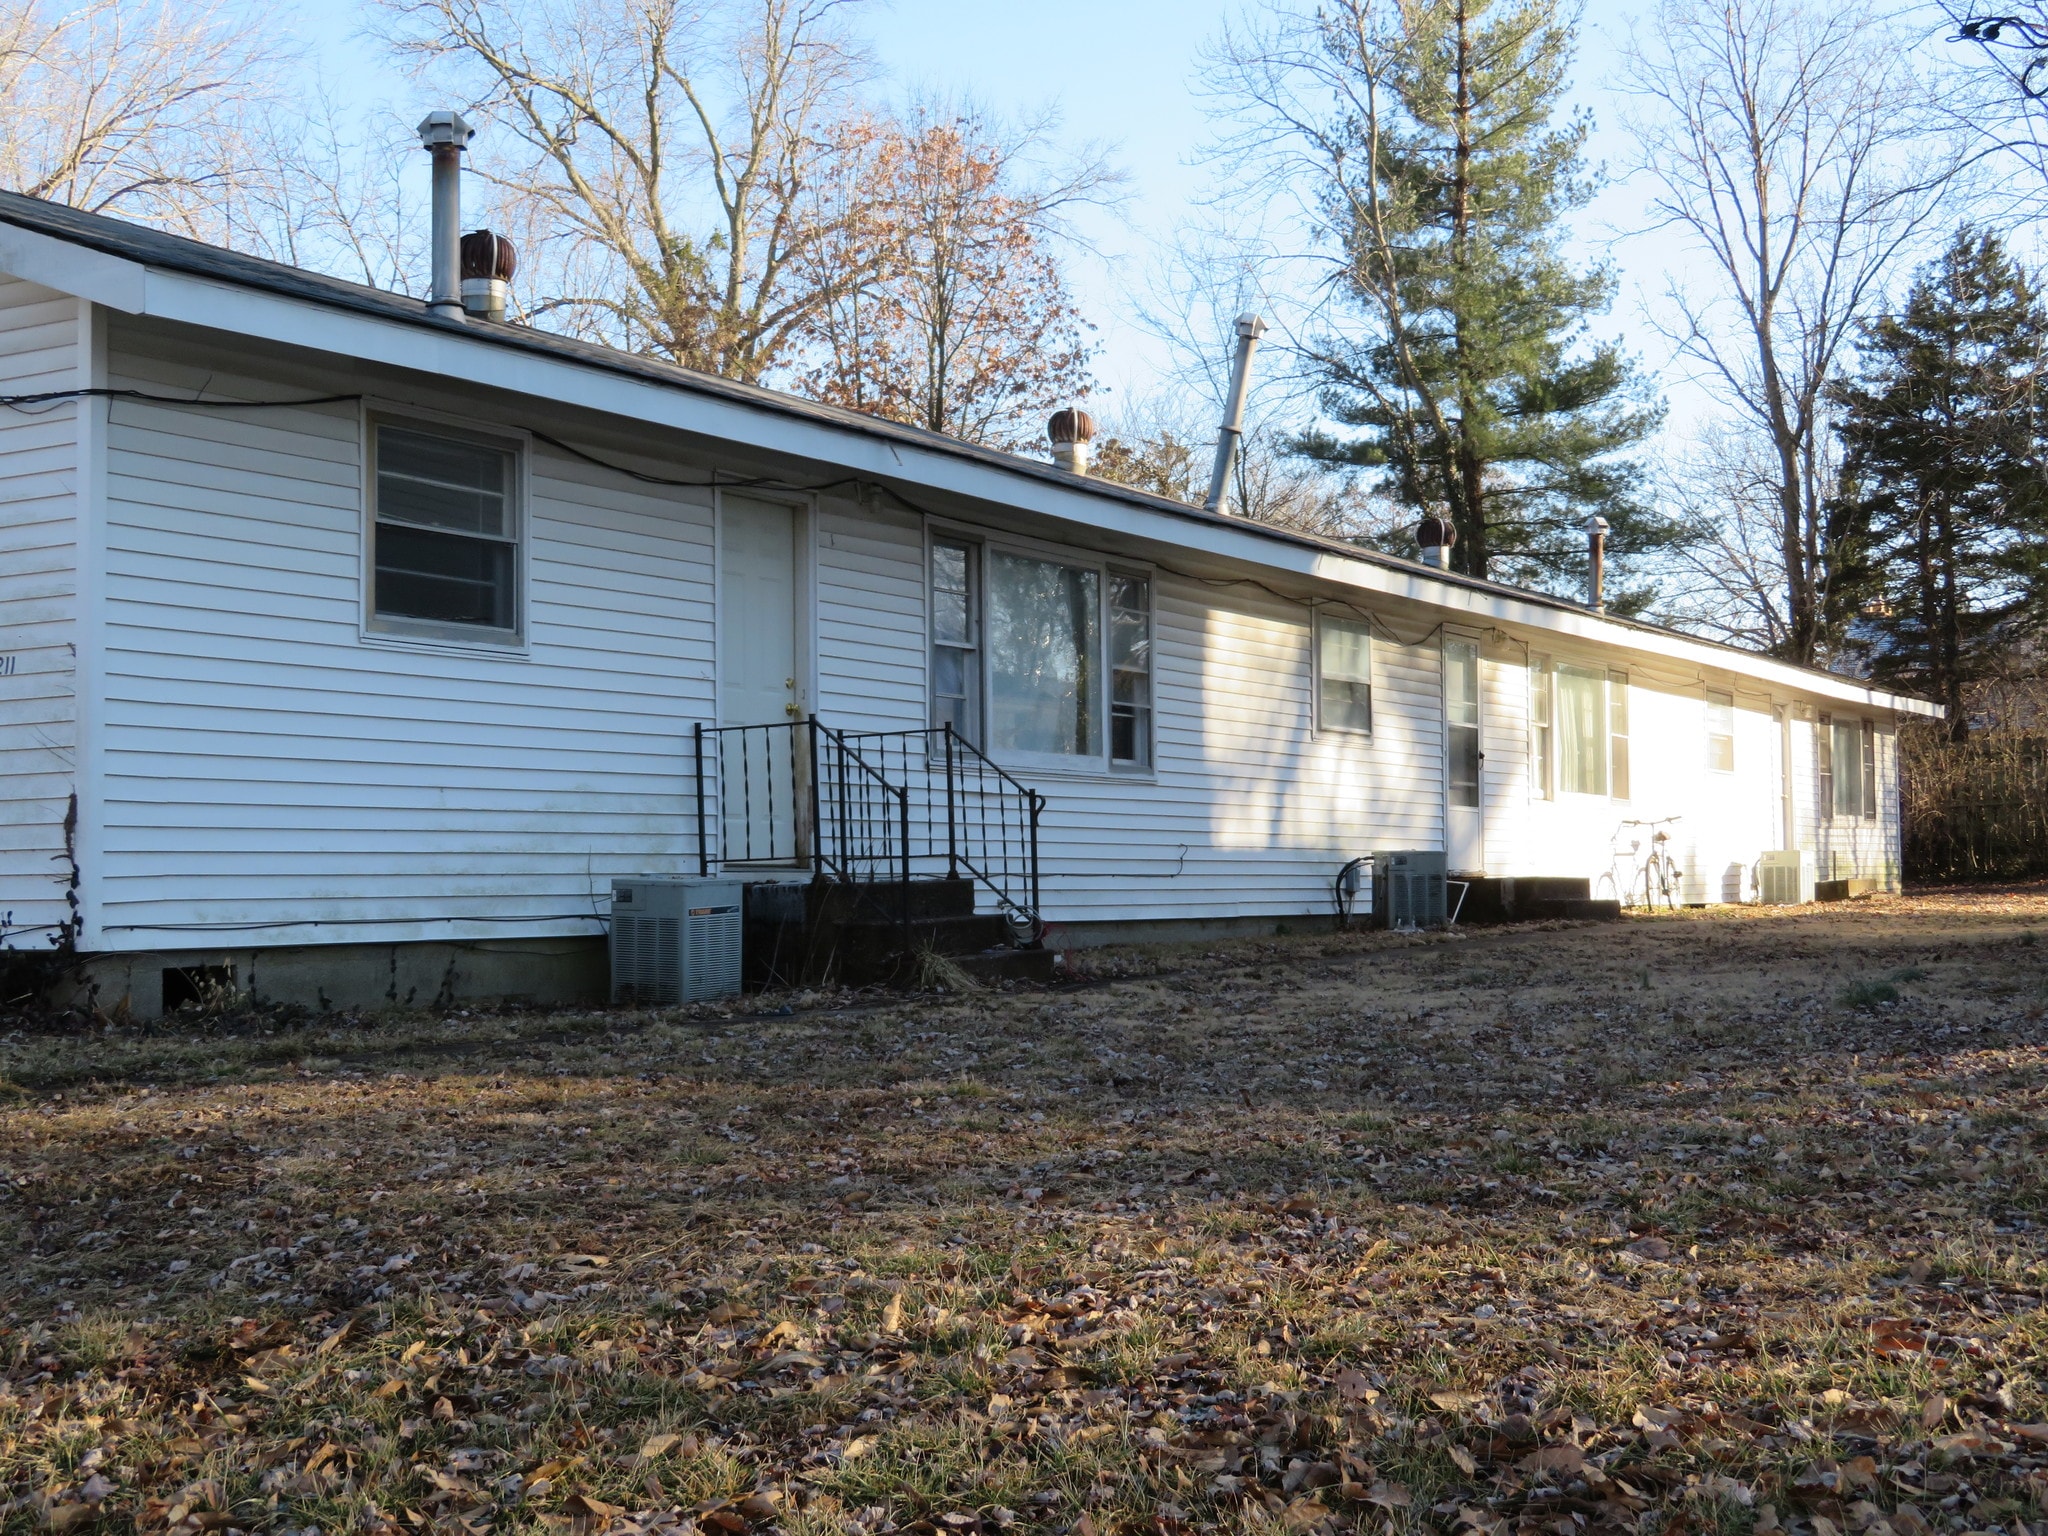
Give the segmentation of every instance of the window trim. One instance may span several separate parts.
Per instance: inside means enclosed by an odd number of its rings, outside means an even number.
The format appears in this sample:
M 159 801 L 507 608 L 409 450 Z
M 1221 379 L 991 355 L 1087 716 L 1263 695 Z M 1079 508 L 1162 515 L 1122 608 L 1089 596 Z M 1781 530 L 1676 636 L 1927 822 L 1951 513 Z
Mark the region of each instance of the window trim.
M 1105 724 L 1104 747 L 1109 772 L 1120 777 L 1143 777 L 1155 773 L 1157 760 L 1158 668 L 1157 580 L 1153 573 L 1112 561 L 1104 567 L 1102 637 L 1105 690 L 1104 711 Z M 1142 757 L 1119 759 L 1114 754 L 1116 710 L 1115 683 L 1116 668 L 1110 645 L 1114 608 L 1110 586 L 1117 577 L 1143 582 L 1145 595 L 1146 685 L 1147 700 L 1142 709 Z
M 1528 661 L 1530 691 L 1528 720 L 1532 799 L 1547 802 L 1557 799 L 1557 778 L 1554 754 L 1556 734 L 1555 663 L 1549 654 L 1533 653 Z
M 975 549 L 976 614 L 981 751 L 997 766 L 1038 775 L 1127 782 L 1157 779 L 1159 754 L 1158 571 L 1147 562 L 986 529 L 944 518 L 926 517 L 922 602 L 924 615 L 926 720 L 932 721 L 934 623 L 931 581 L 933 543 L 963 543 Z M 1088 756 L 998 751 L 989 733 L 993 648 L 988 635 L 988 575 L 990 555 L 1000 553 L 1093 571 L 1098 575 L 1097 639 L 1100 680 L 1092 727 L 1101 750 Z M 1112 760 L 1110 735 L 1112 679 L 1109 649 L 1110 577 L 1118 573 L 1139 577 L 1147 583 L 1152 661 L 1152 701 L 1148 721 L 1149 760 L 1143 764 Z
M 1375 736 L 1378 697 L 1377 676 L 1378 648 L 1370 617 L 1358 617 L 1337 613 L 1319 605 L 1312 609 L 1310 631 L 1311 673 L 1311 717 L 1313 735 L 1326 734 L 1370 742 Z M 1324 719 L 1323 696 L 1324 671 L 1323 638 L 1325 625 L 1331 622 L 1339 623 L 1363 632 L 1366 643 L 1366 676 L 1362 679 L 1347 677 L 1339 680 L 1355 683 L 1362 680 L 1368 688 L 1367 708 L 1368 724 L 1363 728 L 1329 723 Z
M 363 402 L 359 424 L 360 462 L 362 468 L 358 616 L 360 641 L 374 644 L 519 658 L 530 656 L 530 582 L 532 441 L 530 433 L 382 400 Z M 507 630 L 377 613 L 376 606 L 376 564 L 378 468 L 377 432 L 386 423 L 404 429 L 487 445 L 511 453 L 513 464 L 508 487 L 508 511 L 513 549 L 512 583 L 515 625 Z

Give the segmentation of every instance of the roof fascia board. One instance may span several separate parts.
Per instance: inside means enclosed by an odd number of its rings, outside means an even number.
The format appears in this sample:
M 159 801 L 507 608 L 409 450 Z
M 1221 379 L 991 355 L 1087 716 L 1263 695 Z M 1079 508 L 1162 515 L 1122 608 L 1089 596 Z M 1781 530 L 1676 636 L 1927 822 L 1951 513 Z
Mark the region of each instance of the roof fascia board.
M 0 223 L 0 270 L 18 278 L 122 312 L 137 314 L 145 312 L 149 270 L 139 263 L 12 224 Z
M 130 312 L 317 350 L 666 427 L 756 450 L 846 468 L 854 476 L 886 479 L 1230 561 L 1429 607 L 1465 618 L 1526 628 L 1765 680 L 1788 690 L 1876 709 L 1939 717 L 1939 706 L 1807 671 L 1757 654 L 1732 651 L 1475 586 L 1344 556 L 1332 550 L 1265 536 L 1247 527 L 1155 509 L 938 451 L 755 405 L 436 328 L 427 328 L 158 268 L 149 268 L 144 306 Z M 30 236 L 76 257 L 91 255 L 65 242 Z

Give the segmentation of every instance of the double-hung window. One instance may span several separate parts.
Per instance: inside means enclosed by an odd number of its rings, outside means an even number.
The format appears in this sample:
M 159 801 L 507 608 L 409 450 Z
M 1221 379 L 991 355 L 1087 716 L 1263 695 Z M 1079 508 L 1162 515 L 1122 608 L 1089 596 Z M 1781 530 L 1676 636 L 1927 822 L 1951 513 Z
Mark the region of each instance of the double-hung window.
M 374 478 L 369 617 L 374 630 L 431 637 L 517 640 L 521 626 L 518 597 L 519 541 L 516 450 L 500 442 L 378 422 L 372 428 Z
M 1372 730 L 1372 647 L 1370 627 L 1363 621 L 1326 614 L 1317 616 L 1317 723 L 1319 730 L 1369 734 Z
M 977 571 L 979 550 L 975 545 L 950 540 L 934 540 L 931 549 L 931 663 L 932 725 L 951 726 L 955 733 L 977 747 L 981 743 L 979 615 Z
M 1735 769 L 1735 714 L 1733 693 L 1710 691 L 1705 692 L 1707 766 L 1713 772 L 1732 773 Z
M 932 719 L 1000 759 L 1028 765 L 1149 771 L 1154 757 L 1154 677 L 1151 584 L 1147 576 L 1081 557 L 1065 558 L 948 536 L 933 538 L 929 581 Z
M 1819 717 L 1816 741 L 1820 812 L 1823 819 L 1875 819 L 1877 812 L 1876 739 L 1875 723 L 1871 720 L 1843 719 L 1823 714 Z
M 1548 657 L 1536 656 L 1530 662 L 1531 772 L 1533 794 L 1541 800 L 1555 797 L 1553 704 L 1555 691 L 1554 667 Z
M 1537 689 L 1550 695 L 1536 702 L 1538 751 L 1550 757 L 1539 772 L 1538 781 L 1546 790 L 1552 783 L 1561 792 L 1627 799 L 1630 795 L 1628 674 L 1571 664 L 1545 662 L 1536 673 Z
M 1153 702 L 1152 689 L 1152 627 L 1150 583 L 1145 576 L 1119 571 L 1109 572 L 1109 667 L 1111 682 L 1109 749 L 1112 768 L 1143 769 L 1151 767 Z

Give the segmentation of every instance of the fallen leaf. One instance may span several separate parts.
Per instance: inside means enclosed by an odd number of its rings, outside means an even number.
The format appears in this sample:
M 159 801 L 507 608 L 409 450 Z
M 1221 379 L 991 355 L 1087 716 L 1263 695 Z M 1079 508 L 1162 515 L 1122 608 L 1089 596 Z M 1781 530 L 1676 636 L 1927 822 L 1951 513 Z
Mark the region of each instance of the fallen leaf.
M 1405 1484 L 1377 1479 L 1368 1489 L 1364 1497 L 1366 1502 L 1392 1509 L 1408 1507 L 1412 1501 L 1411 1492 Z

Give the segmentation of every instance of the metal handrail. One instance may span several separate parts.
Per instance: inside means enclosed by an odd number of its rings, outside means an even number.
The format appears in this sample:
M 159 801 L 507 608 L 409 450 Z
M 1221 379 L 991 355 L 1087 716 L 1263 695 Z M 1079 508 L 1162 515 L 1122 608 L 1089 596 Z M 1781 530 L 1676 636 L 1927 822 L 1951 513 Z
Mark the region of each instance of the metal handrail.
M 909 931 L 909 888 L 918 866 L 940 863 L 949 878 L 969 877 L 1036 942 L 1042 934 L 1039 835 L 1046 800 L 951 727 L 843 731 L 812 718 L 747 726 L 694 726 L 696 815 L 700 873 L 709 874 L 715 863 L 768 862 L 808 865 L 817 879 L 830 877 L 856 887 L 889 871 L 900 885 L 900 923 Z M 730 795 L 737 790 L 742 846 L 734 851 Z M 716 777 L 707 772 L 707 744 L 716 744 Z M 764 778 L 766 794 L 756 801 L 756 774 Z M 787 748 L 777 752 L 777 733 L 785 733 Z M 720 805 L 715 820 L 709 805 L 715 794 Z

